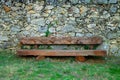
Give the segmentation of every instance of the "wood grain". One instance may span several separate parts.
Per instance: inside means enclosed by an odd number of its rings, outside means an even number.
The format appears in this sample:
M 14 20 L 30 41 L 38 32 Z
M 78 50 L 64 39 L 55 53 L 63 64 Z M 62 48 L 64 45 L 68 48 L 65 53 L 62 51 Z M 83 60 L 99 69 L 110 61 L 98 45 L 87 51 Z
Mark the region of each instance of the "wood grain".
M 102 38 L 100 37 L 24 37 L 26 38 L 22 38 L 20 41 L 21 44 L 101 44 L 102 42 Z
M 104 50 L 17 50 L 17 55 L 24 55 L 22 56 L 26 55 L 24 56 L 29 55 L 34 55 L 37 56 L 35 55 L 44 56 L 90 56 L 88 55 L 93 56 L 105 56 L 106 55 L 106 51 Z

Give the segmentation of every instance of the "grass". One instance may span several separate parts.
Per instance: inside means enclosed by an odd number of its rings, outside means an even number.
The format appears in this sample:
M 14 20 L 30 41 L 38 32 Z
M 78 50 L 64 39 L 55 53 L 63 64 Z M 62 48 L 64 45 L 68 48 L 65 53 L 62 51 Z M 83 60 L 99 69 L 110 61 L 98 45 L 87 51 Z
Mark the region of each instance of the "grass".
M 88 60 L 88 61 L 83 63 L 79 62 L 76 62 L 72 59 L 70 57 L 68 61 L 68 59 L 63 61 L 58 59 L 55 59 L 47 58 L 44 60 L 40 61 L 36 61 L 34 57 L 27 58 L 23 57 L 19 57 L 14 54 L 14 52 L 6 50 L 4 51 L 0 51 L 0 80 L 120 80 L 120 57 L 107 57 L 107 59 L 105 59 L 104 63 L 99 63 L 93 62 Z

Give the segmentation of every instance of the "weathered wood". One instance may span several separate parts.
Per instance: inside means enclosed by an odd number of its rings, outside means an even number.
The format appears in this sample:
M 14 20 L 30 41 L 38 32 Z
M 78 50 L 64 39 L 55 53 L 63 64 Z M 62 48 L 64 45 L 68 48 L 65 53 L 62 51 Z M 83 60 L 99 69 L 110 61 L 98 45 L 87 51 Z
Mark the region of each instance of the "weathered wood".
M 100 37 L 32 37 L 28 38 L 30 37 L 24 37 L 26 38 L 22 38 L 20 41 L 21 44 L 101 44 L 102 42 L 102 38 Z
M 32 50 L 20 49 L 22 50 L 17 50 L 17 55 L 24 56 L 30 56 L 28 55 L 39 56 L 35 59 L 40 60 L 45 58 L 45 56 L 75 56 L 76 61 L 79 61 L 84 62 L 86 60 L 85 56 L 105 56 L 107 52 L 105 50 L 91 50 L 94 49 L 95 47 L 95 46 L 102 43 L 102 38 L 100 37 L 28 37 L 30 38 L 26 37 L 24 39 L 23 37 L 20 41 L 20 44 L 24 46 L 24 45 L 33 46 L 33 49 Z M 92 49 L 90 50 L 38 50 L 39 45 L 63 45 L 61 44 L 67 45 L 71 45 L 75 44 L 76 45 L 80 44 L 84 44 L 84 45 L 89 47 L 89 49 Z
M 45 56 L 38 56 L 37 55 L 36 60 L 41 60 L 45 59 Z
M 18 50 L 17 53 L 19 55 L 23 55 L 21 56 L 28 55 L 33 55 L 38 56 L 36 55 L 41 56 L 90 56 L 88 55 L 93 56 L 105 56 L 106 55 L 106 51 L 104 50 Z
M 86 58 L 83 56 L 79 56 L 75 57 L 76 62 L 77 61 L 84 62 L 86 61 Z

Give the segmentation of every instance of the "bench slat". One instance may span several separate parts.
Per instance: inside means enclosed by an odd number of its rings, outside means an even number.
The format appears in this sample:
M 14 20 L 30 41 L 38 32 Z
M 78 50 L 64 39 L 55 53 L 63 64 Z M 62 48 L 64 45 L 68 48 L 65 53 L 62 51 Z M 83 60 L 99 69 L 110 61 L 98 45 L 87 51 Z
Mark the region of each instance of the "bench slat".
M 93 56 L 105 56 L 106 55 L 106 51 L 104 50 L 18 50 L 17 53 L 18 55 L 25 56 L 29 55 L 40 56 L 90 56 L 88 55 Z
M 20 41 L 21 44 L 28 44 L 32 45 L 37 44 L 101 44 L 102 42 L 102 38 L 100 37 L 29 37 L 31 38 L 26 37 L 24 39 L 23 37 Z

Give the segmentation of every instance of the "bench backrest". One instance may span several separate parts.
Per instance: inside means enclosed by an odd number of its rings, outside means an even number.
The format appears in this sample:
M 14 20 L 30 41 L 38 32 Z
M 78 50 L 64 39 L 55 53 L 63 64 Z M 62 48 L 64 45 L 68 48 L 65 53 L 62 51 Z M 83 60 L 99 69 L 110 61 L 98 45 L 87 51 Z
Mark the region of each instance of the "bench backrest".
M 101 37 L 95 37 L 97 36 L 93 37 L 25 37 L 20 40 L 20 43 L 24 45 L 28 45 L 41 44 L 45 44 L 49 45 L 54 44 L 68 44 L 66 45 L 75 44 L 101 44 L 103 40 L 102 39 Z

